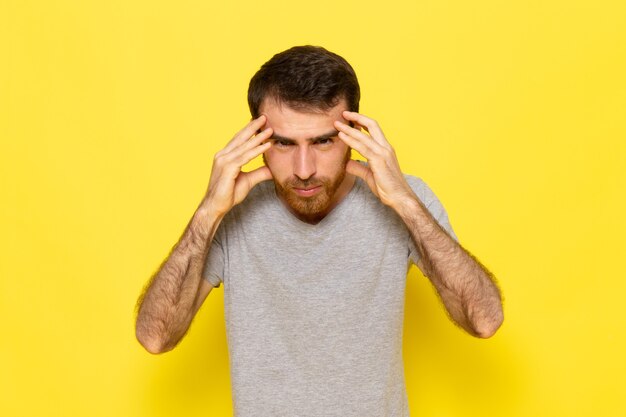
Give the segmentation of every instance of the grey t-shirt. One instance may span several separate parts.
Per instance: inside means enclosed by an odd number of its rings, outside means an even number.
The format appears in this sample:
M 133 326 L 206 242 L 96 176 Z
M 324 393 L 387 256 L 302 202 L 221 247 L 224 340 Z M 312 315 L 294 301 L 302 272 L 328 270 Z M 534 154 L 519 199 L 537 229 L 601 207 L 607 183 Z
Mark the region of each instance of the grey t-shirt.
M 402 356 L 402 344 L 406 275 L 410 262 L 417 263 L 418 256 L 406 227 L 394 211 L 381 203 L 362 180 L 357 178 L 353 190 L 317 225 L 304 223 L 293 216 L 278 198 L 271 180 L 257 185 L 243 202 L 232 209 L 220 224 L 207 258 L 204 276 L 214 287 L 224 283 L 224 300 L 234 413 L 235 417 L 268 416 L 400 417 L 409 415 Z M 456 240 L 445 210 L 435 195 L 421 179 L 406 175 L 407 180 L 418 197 L 444 229 Z

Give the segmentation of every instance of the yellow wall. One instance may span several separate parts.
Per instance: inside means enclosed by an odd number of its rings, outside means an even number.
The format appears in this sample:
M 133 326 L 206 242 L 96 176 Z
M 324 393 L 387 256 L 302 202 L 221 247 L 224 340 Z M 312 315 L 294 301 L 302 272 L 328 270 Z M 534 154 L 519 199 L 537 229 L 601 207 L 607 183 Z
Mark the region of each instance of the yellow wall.
M 462 243 L 496 274 L 506 296 L 504 326 L 492 340 L 474 340 L 450 324 L 426 279 L 411 270 L 407 292 L 404 351 L 409 402 L 414 416 L 625 416 L 626 350 L 623 258 L 625 225 L 626 6 L 622 0 L 576 1 L 348 1 L 288 2 L 272 0 L 239 2 L 167 1 L 1 0 L 0 5 L 0 179 L 1 183 L 0 342 L 0 416 L 229 416 L 231 410 L 221 287 L 210 295 L 183 344 L 168 354 L 151 357 L 134 339 L 133 307 L 142 287 L 177 240 L 207 187 L 213 154 L 249 119 L 245 96 L 249 77 L 274 53 L 297 44 L 320 44 L 343 55 L 354 65 L 363 86 L 362 112 L 378 120 L 396 149 L 405 172 L 423 177 L 441 198 Z

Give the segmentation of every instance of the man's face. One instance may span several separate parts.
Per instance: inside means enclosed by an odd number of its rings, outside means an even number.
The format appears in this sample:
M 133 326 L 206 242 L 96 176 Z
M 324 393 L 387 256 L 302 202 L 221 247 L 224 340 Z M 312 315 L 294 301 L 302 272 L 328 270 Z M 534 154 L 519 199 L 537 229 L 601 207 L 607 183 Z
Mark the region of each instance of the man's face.
M 353 175 L 346 176 L 345 168 L 350 156 L 350 148 L 337 137 L 337 131 L 332 123 L 337 120 L 348 123 L 342 116 L 342 111 L 347 109 L 343 100 L 335 107 L 324 113 L 303 112 L 266 99 L 260 109 L 260 113 L 267 116 L 266 126 L 273 129 L 272 146 L 264 155 L 264 161 L 272 173 L 279 197 L 298 218 L 309 223 L 317 223 L 349 192 L 354 180 Z

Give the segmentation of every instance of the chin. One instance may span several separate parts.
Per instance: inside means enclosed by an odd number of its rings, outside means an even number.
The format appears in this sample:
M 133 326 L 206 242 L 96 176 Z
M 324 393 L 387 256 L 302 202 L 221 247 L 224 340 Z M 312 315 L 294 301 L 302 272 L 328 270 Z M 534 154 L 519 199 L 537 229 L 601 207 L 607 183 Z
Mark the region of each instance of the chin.
M 318 195 L 308 198 L 303 198 L 298 196 L 291 192 L 288 192 L 286 196 L 286 201 L 290 208 L 301 217 L 312 218 L 323 216 L 327 213 L 331 199 L 327 189 L 326 188 Z

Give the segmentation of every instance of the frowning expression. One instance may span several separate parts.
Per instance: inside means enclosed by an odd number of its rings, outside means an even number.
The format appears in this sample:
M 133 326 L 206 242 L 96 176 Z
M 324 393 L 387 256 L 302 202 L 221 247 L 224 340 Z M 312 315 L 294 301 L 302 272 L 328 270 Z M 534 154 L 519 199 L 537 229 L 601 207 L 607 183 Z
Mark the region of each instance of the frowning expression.
M 260 109 L 260 113 L 267 116 L 266 126 L 273 129 L 272 146 L 264 155 L 264 161 L 272 173 L 278 195 L 294 215 L 304 222 L 317 223 L 347 194 L 354 181 L 354 177 L 346 174 L 345 168 L 350 156 L 350 149 L 344 142 L 337 138 L 337 131 L 333 124 L 337 120 L 348 123 L 342 116 L 342 111 L 347 109 L 344 100 L 326 112 L 297 110 L 271 100 L 265 100 Z

